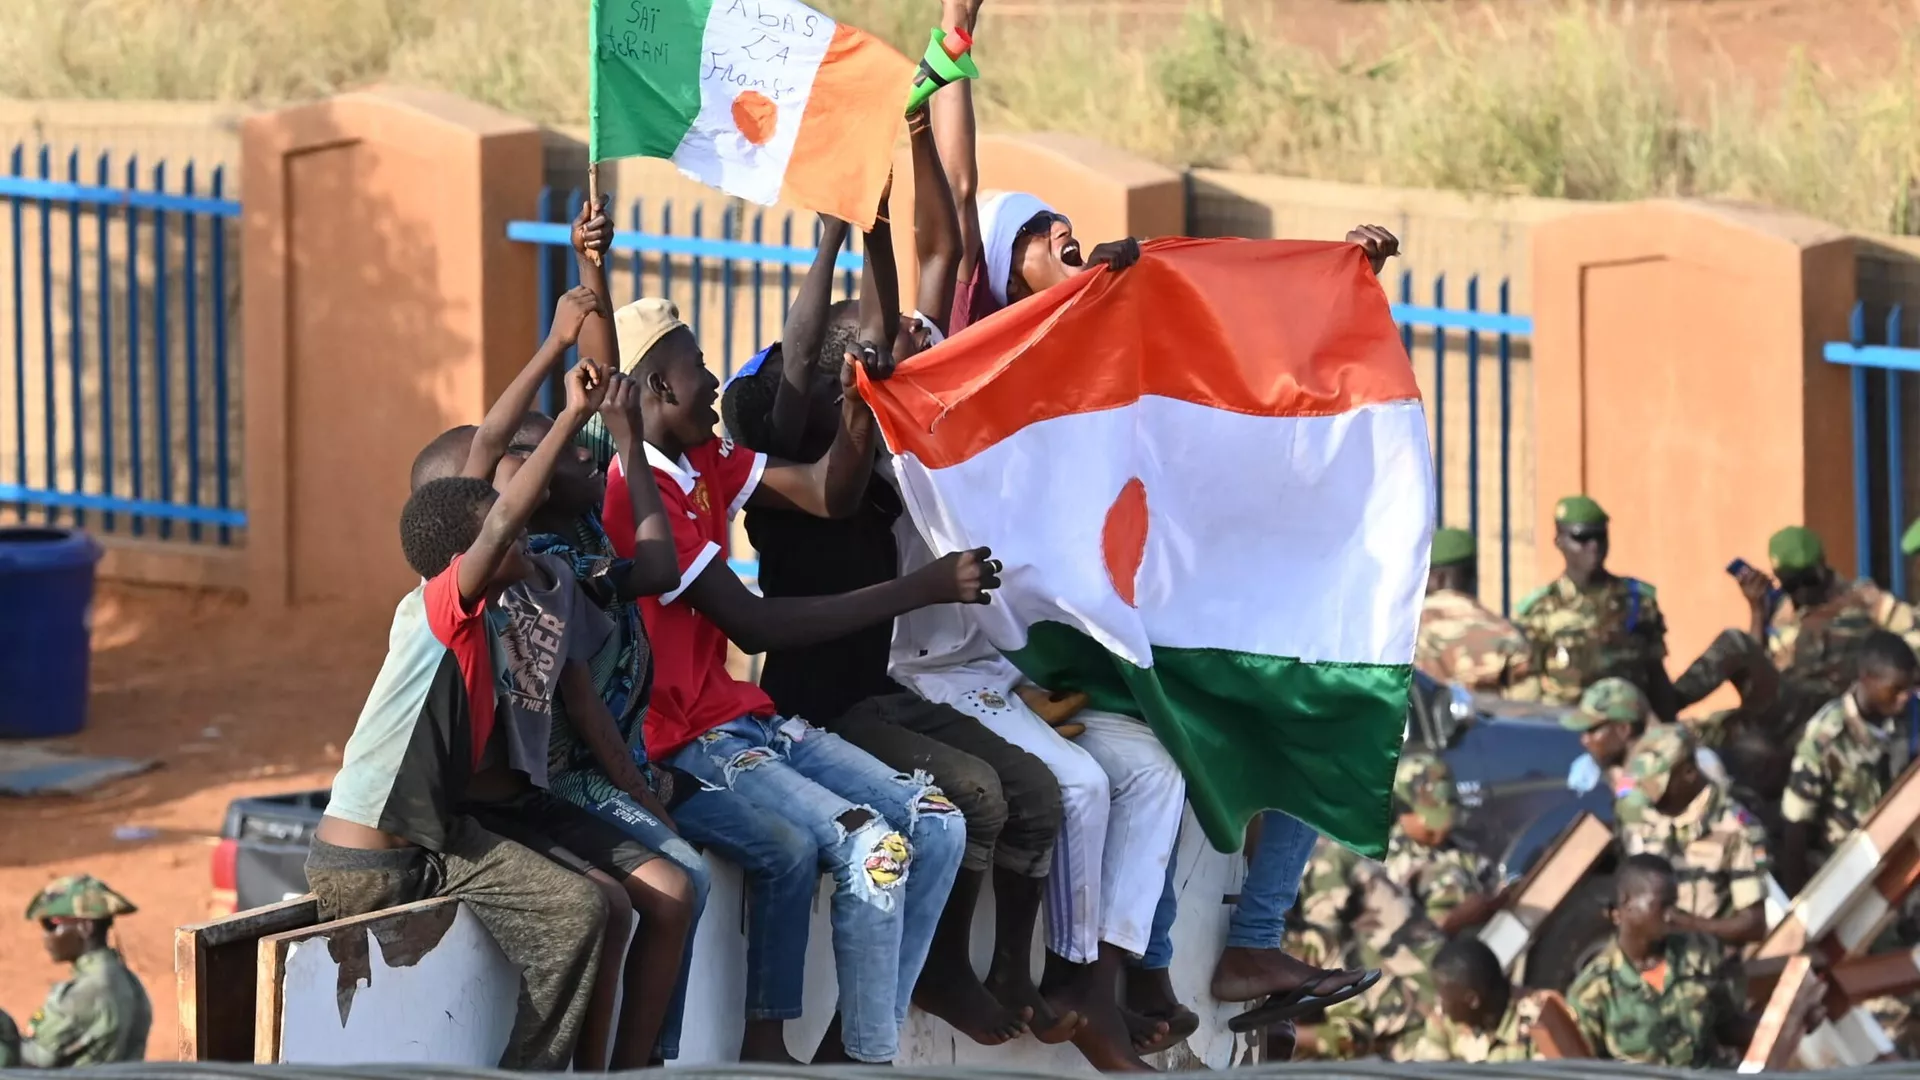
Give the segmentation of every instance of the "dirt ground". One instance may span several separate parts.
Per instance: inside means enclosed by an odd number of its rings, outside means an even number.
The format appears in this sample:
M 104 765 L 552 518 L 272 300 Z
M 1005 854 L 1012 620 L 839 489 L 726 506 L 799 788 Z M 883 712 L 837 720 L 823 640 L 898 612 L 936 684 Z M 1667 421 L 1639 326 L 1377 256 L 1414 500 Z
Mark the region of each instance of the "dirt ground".
M 265 619 L 235 599 L 156 589 L 103 586 L 96 605 L 90 718 L 84 733 L 50 746 L 82 752 L 156 759 L 160 768 L 74 798 L 0 799 L 0 1006 L 20 1021 L 31 1015 L 63 970 L 47 960 L 37 928 L 20 917 L 30 897 L 52 876 L 92 872 L 129 897 L 141 910 L 115 926 L 120 947 L 154 999 L 149 1058 L 173 1060 L 177 1038 L 171 943 L 173 927 L 205 918 L 210 896 L 210 851 L 228 802 L 238 797 L 327 786 L 384 651 L 387 617 L 379 613 L 314 610 L 297 619 Z M 117 826 L 150 827 L 154 838 L 123 843 L 113 836 Z

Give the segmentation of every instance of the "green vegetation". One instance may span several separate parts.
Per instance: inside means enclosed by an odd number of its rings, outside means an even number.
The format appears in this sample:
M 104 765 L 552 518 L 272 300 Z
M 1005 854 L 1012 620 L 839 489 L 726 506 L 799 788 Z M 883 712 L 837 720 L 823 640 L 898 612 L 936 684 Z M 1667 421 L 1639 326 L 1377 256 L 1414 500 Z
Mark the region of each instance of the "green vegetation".
M 1731 196 L 1801 210 L 1854 228 L 1920 233 L 1920 65 L 1910 41 L 1898 64 L 1868 80 L 1840 84 L 1801 61 L 1779 91 L 1763 97 L 1726 78 L 1684 105 L 1657 26 L 1626 8 L 1591 0 L 1540 3 L 1521 18 L 1389 0 L 1385 39 L 1365 53 L 1330 57 L 1198 5 L 1179 23 L 1086 13 L 994 17 L 990 0 L 980 46 L 982 120 L 998 130 L 1067 130 L 1095 137 L 1174 165 L 1199 164 L 1358 182 L 1591 199 L 1621 199 L 1664 194 Z M 280 102 L 387 79 L 442 87 L 552 124 L 584 122 L 585 0 L 9 0 L 0 46 L 0 95 L 17 97 L 172 98 Z M 823 9 L 918 53 L 928 24 L 931 0 L 820 0 Z

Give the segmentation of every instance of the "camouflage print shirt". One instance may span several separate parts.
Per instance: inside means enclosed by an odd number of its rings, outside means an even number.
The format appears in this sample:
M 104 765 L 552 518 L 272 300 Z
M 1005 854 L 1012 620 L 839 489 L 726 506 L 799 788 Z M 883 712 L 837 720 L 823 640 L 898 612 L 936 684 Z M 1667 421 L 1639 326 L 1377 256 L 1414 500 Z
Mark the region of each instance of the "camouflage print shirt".
M 1390 833 L 1384 867 L 1387 875 L 1395 884 L 1408 891 L 1430 921 L 1438 925 L 1457 907 L 1471 896 L 1491 890 L 1493 883 L 1493 865 L 1482 856 L 1447 841 L 1436 847 L 1415 842 L 1396 824 Z
M 1540 999 L 1535 995 L 1515 995 L 1498 1025 L 1491 1031 L 1482 1031 L 1449 1019 L 1437 1011 L 1426 1019 L 1421 1036 L 1411 1050 L 1409 1060 L 1430 1062 L 1505 1063 L 1538 1060 L 1542 1057 L 1533 1045 L 1532 1032 L 1541 1015 Z
M 1675 868 L 1679 891 L 1678 909 L 1702 918 L 1720 919 L 1764 901 L 1771 864 L 1765 831 L 1760 822 L 1720 787 L 1709 783 L 1684 811 L 1671 818 L 1650 807 L 1640 806 L 1633 813 L 1616 814 L 1616 833 L 1627 856 L 1648 852 L 1662 857 Z
M 1613 941 L 1581 971 L 1566 994 L 1582 1033 L 1599 1057 L 1627 1062 L 1683 1068 L 1704 1068 L 1721 1060 L 1716 1032 L 1720 1024 L 1738 1013 L 1720 942 L 1702 934 L 1675 934 L 1667 938 L 1663 987 L 1657 991 Z
M 1328 1009 L 1317 1029 L 1314 1053 L 1295 1056 L 1299 1059 L 1342 1060 L 1373 1057 L 1394 1061 L 1410 1061 L 1431 1014 L 1437 1010 L 1437 1000 L 1430 969 L 1433 958 L 1444 940 L 1436 936 L 1416 944 L 1397 944 L 1378 962 L 1383 978 L 1365 993 Z
M 78 1067 L 144 1060 L 152 1016 L 150 1001 L 137 976 L 130 971 L 116 951 L 104 948 L 85 953 L 73 964 L 73 978 L 54 987 L 31 1023 L 31 1035 L 19 1044 L 19 1061 L 30 1068 Z
M 1323 837 L 1316 843 L 1303 876 L 1299 901 L 1303 927 L 1289 953 L 1316 965 L 1333 965 L 1336 960 L 1352 959 L 1374 967 L 1414 921 L 1425 922 L 1419 905 L 1408 890 L 1394 882 L 1380 863 L 1362 858 L 1348 849 Z
M 1529 641 L 1531 675 L 1513 687 L 1510 697 L 1559 704 L 1576 704 L 1586 688 L 1605 676 L 1623 677 L 1646 692 L 1650 663 L 1666 658 L 1665 625 L 1654 587 L 1630 578 L 1616 577 L 1593 589 L 1582 591 L 1564 576 L 1524 597 L 1517 608 L 1517 624 Z
M 1864 719 L 1850 690 L 1823 707 L 1805 726 L 1794 753 L 1781 806 L 1782 818 L 1789 823 L 1812 823 L 1814 827 L 1810 845 L 1821 856 L 1829 854 L 1868 817 L 1887 791 L 1891 780 L 1892 747 L 1885 729 Z
M 1913 608 L 1866 578 L 1847 585 L 1835 598 L 1803 612 L 1795 608 L 1791 600 L 1783 601 L 1768 626 L 1768 651 L 1775 664 L 1786 676 L 1804 683 L 1821 697 L 1834 697 L 1846 692 L 1854 676 L 1858 649 L 1868 634 L 1881 628 L 1899 635 L 1920 652 L 1920 626 Z
M 1415 666 L 1433 678 L 1445 682 L 1456 682 L 1474 690 L 1498 692 L 1521 678 L 1528 671 L 1529 649 L 1526 638 L 1516 626 L 1481 605 L 1476 598 L 1459 591 L 1440 590 L 1428 593 L 1423 604 L 1415 654 Z

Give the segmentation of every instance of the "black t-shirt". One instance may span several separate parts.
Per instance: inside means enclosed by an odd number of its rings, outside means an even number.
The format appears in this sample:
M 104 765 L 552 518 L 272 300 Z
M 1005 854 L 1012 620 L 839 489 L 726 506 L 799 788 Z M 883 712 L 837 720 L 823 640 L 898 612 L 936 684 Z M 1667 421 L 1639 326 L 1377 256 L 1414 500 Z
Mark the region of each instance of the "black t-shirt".
M 748 508 L 745 522 L 748 536 L 760 556 L 760 589 L 768 598 L 834 595 L 889 581 L 897 576 L 898 558 L 892 527 L 903 510 L 897 491 L 877 472 L 870 480 L 856 514 L 843 520 L 821 519 L 801 512 Z M 838 717 L 862 699 L 901 690 L 887 675 L 892 632 L 892 622 L 883 622 L 833 641 L 806 647 L 767 653 L 760 683 L 782 714 L 824 723 Z

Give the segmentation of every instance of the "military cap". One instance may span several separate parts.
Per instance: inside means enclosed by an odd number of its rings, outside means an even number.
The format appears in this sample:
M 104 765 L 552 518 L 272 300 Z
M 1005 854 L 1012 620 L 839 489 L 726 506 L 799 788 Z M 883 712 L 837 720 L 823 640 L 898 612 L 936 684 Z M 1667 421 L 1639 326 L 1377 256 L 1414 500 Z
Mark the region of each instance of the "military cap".
M 1430 565 L 1437 567 L 1469 562 L 1475 558 L 1477 553 L 1477 544 L 1474 535 L 1467 530 L 1455 528 L 1440 528 L 1434 532 Z
M 1901 552 L 1909 557 L 1920 553 L 1920 519 L 1916 519 L 1908 527 L 1901 540 Z
M 1807 570 L 1821 563 L 1824 558 L 1824 547 L 1817 534 L 1802 526 L 1789 526 L 1778 531 L 1769 539 L 1768 550 L 1773 567 L 1778 572 L 1789 572 Z
M 1410 751 L 1402 754 L 1393 784 L 1393 798 L 1404 810 L 1414 812 L 1429 828 L 1444 830 L 1452 826 L 1457 803 L 1457 792 L 1451 772 L 1447 765 L 1437 757 L 1425 751 Z
M 1631 748 L 1625 765 L 1626 777 L 1650 806 L 1664 796 L 1672 770 L 1681 762 L 1694 755 L 1698 746 L 1691 732 L 1679 724 L 1663 724 L 1649 728 Z
M 1596 501 L 1586 495 L 1576 495 L 1563 498 L 1555 505 L 1555 525 L 1605 525 L 1610 518 Z
M 26 919 L 61 918 L 99 919 L 131 914 L 138 910 L 134 905 L 97 878 L 86 874 L 65 876 L 48 883 L 27 906 Z
M 1619 677 L 1607 677 L 1596 682 L 1584 692 L 1575 711 L 1562 717 L 1561 725 L 1569 730 L 1584 731 L 1609 723 L 1637 724 L 1643 719 L 1648 709 L 1646 698 L 1635 685 Z

